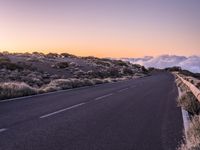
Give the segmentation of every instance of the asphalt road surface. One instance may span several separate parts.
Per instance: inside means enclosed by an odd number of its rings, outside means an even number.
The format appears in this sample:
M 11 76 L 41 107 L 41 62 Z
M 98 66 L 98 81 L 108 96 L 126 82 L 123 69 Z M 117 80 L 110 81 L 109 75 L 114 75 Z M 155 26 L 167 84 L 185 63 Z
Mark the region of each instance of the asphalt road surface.
M 181 110 L 177 107 L 176 100 L 178 92 L 174 82 L 174 77 L 168 73 L 159 73 L 148 77 L 132 80 L 109 84 L 105 84 L 96 86 L 77 89 L 36 96 L 10 101 L 0 102 L 0 150 L 175 150 L 182 140 L 183 132 L 183 124 Z

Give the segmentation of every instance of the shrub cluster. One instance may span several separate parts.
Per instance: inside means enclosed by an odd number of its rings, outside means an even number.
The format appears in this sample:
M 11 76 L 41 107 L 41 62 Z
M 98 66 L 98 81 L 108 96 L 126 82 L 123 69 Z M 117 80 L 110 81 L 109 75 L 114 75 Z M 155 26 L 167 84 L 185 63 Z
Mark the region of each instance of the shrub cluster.
M 89 86 L 99 84 L 106 83 L 110 81 L 107 79 L 78 79 L 72 78 L 70 79 L 57 79 L 52 81 L 47 85 L 41 88 L 42 91 L 45 92 L 49 92 L 54 91 L 67 89 L 80 87 L 85 86 Z
M 186 143 L 183 143 L 178 150 L 199 150 L 200 148 L 200 118 L 199 116 L 195 116 L 195 118 L 194 116 L 190 124 L 189 123 L 189 127 L 187 133 L 186 132 L 187 136 Z
M 193 93 L 189 91 L 185 91 L 187 92 L 184 92 L 178 100 L 178 105 L 185 109 L 187 111 L 192 115 L 198 115 L 200 111 L 200 104 L 199 102 L 193 94 Z
M 15 94 L 16 89 L 21 89 L 27 85 L 27 89 L 32 89 L 33 92 L 35 88 L 40 92 L 45 92 L 78 87 L 99 84 L 107 82 L 113 82 L 126 79 L 144 75 L 145 68 L 139 65 L 134 65 L 130 63 L 119 60 L 106 59 L 102 59 L 94 57 L 79 57 L 66 53 L 59 54 L 53 53 L 45 54 L 37 52 L 29 53 L 12 53 L 4 52 L 0 54 L 0 83 L 2 83 L 1 88 L 4 89 L 1 93 L 2 97 L 8 97 L 6 98 L 15 97 L 26 95 L 30 95 L 26 91 L 24 92 L 28 94 L 23 94 L 20 90 L 19 95 Z M 15 90 L 10 90 L 10 96 L 4 96 L 7 95 L 3 91 L 9 91 L 7 86 L 15 88 Z
M 13 82 L 9 82 L 5 83 L 1 83 L 0 86 L 0 97 L 1 101 L 3 99 L 5 99 L 11 98 L 24 96 L 36 94 L 39 92 L 36 89 L 31 87 L 25 83 L 21 82 L 23 83 Z
M 67 62 L 57 62 L 56 64 L 51 67 L 61 69 L 68 68 L 69 67 L 69 63 Z

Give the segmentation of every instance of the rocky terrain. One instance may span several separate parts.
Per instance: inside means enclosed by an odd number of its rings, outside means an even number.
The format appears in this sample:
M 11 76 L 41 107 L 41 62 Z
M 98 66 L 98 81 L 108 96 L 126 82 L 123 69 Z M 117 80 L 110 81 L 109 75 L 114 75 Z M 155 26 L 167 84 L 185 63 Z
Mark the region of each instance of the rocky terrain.
M 0 54 L 0 81 L 1 85 L 0 87 L 1 91 L 1 99 L 13 97 L 17 96 L 8 96 L 14 94 L 9 94 L 6 96 L 2 96 L 3 95 L 8 92 L 3 92 L 5 88 L 9 91 L 11 89 L 17 89 L 27 87 L 31 89 L 36 89 L 36 91 L 29 93 L 34 94 L 40 92 L 45 92 L 57 90 L 77 87 L 115 81 L 122 80 L 129 78 L 133 78 L 147 75 L 149 71 L 142 66 L 133 64 L 119 60 L 106 59 L 102 59 L 94 57 L 80 57 L 66 53 L 59 54 L 53 53 L 45 54 L 36 52 L 32 53 L 12 53 L 4 52 Z M 30 95 L 26 93 L 25 95 Z M 12 93 L 12 90 L 9 92 Z

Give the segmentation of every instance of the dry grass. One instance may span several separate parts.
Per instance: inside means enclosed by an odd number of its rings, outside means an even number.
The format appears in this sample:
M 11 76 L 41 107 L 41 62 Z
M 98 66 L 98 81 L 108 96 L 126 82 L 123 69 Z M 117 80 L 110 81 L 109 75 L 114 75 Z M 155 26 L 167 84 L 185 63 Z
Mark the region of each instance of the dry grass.
M 115 82 L 128 79 L 141 77 L 146 75 L 145 68 L 139 65 L 134 65 L 130 63 L 119 60 L 104 59 L 92 57 L 77 57 L 73 55 L 66 53 L 59 54 L 53 53 L 46 54 L 35 52 L 31 53 L 11 53 L 5 52 L 0 54 L 0 83 L 2 83 L 0 86 L 0 99 L 4 99 L 34 94 L 59 90 L 79 87 L 86 86 L 90 86 L 104 83 Z
M 10 59 L 6 57 L 0 57 L 0 63 L 10 62 Z
M 191 121 L 188 129 L 186 135 L 187 133 L 186 138 L 184 142 L 178 149 L 179 150 L 200 150 L 200 117 L 198 116 L 200 111 L 200 104 L 199 102 L 193 94 L 185 84 L 178 78 L 177 77 L 176 81 L 178 88 L 179 86 L 182 93 L 180 98 L 179 96 L 178 103 L 179 107 L 180 106 L 191 114 L 192 118 L 192 121 Z
M 194 115 L 198 115 L 200 110 L 200 104 L 196 98 L 193 94 L 193 93 L 189 91 L 185 91 L 187 92 L 182 93 L 181 97 L 178 99 L 178 105 L 180 106 L 191 114 Z
M 200 118 L 199 116 L 195 116 L 195 118 L 194 116 L 189 126 L 189 128 L 187 132 L 187 136 L 186 143 L 183 143 L 179 149 L 177 150 L 200 150 Z
M 91 86 L 99 84 L 114 82 L 115 82 L 128 79 L 128 77 L 123 77 L 125 78 L 108 78 L 102 79 L 96 78 L 90 79 L 84 78 L 86 79 L 78 79 L 74 78 L 64 79 L 56 79 L 52 80 L 49 84 L 43 86 L 38 89 L 34 88 L 23 82 L 5 82 L 0 84 L 0 100 L 7 99 L 11 98 L 18 97 L 26 96 L 40 93 L 44 93 L 51 92 L 55 91 L 68 89 L 86 86 Z
M 15 82 L 9 82 L 5 83 L 1 83 L 0 86 L 0 100 L 5 99 L 24 96 L 36 94 L 39 92 L 37 90 L 31 87 L 25 83 L 21 82 L 23 83 Z
M 176 83 L 178 87 L 179 87 L 181 91 L 181 95 L 178 99 L 177 102 L 178 100 L 178 105 L 187 111 L 192 115 L 198 115 L 200 111 L 200 104 L 199 102 L 194 95 L 184 83 L 178 78 L 176 78 Z
M 47 85 L 46 85 L 40 89 L 44 92 L 48 92 L 55 91 L 59 90 L 72 88 L 71 82 L 67 79 L 57 79 L 52 81 Z
M 80 87 L 85 86 L 91 86 L 93 85 L 105 83 L 112 82 L 111 80 L 107 79 L 96 79 L 98 78 L 90 79 L 78 79 L 72 78 L 70 79 L 57 79 L 52 81 L 47 85 L 46 86 L 41 88 L 42 91 L 45 92 L 49 92 L 54 91 L 67 89 Z

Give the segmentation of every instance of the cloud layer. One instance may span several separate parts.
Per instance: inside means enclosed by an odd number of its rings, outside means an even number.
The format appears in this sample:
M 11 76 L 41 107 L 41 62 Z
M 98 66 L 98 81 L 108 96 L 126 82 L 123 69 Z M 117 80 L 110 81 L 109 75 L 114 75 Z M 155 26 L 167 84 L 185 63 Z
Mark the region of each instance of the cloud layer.
M 193 56 L 187 57 L 183 56 L 169 55 L 160 55 L 162 56 L 154 57 L 148 56 L 141 58 L 123 58 L 123 60 L 130 61 L 131 63 L 144 65 L 146 67 L 153 67 L 163 69 L 168 67 L 179 66 L 183 69 L 185 69 L 195 73 L 200 73 L 200 56 Z

